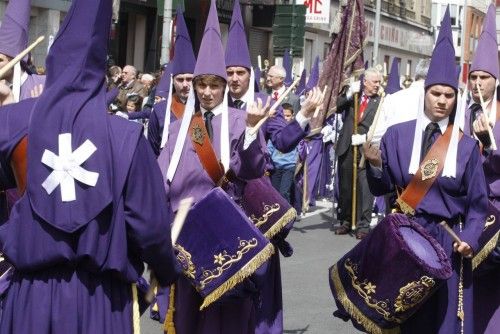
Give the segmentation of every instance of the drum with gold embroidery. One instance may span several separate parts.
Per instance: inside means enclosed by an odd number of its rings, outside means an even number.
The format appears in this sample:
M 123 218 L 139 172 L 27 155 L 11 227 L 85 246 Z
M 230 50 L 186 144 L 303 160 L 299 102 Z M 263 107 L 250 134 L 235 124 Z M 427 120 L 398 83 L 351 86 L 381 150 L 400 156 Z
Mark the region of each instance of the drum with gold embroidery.
M 442 246 L 420 226 L 405 215 L 396 213 L 389 215 L 376 226 L 373 231 L 329 269 L 330 285 L 338 310 L 333 314 L 345 320 L 351 319 L 355 327 L 369 333 L 399 333 L 399 325 L 411 316 L 452 274 L 451 265 Z
M 478 242 L 479 247 L 473 258 L 472 263 L 473 270 L 480 268 L 482 263 L 486 262 L 492 251 L 497 247 L 500 233 L 500 213 L 490 201 L 489 205 L 487 218 L 484 224 L 483 230 Z M 491 266 L 491 264 L 486 264 L 486 267 Z
M 282 231 L 286 233 L 291 229 L 297 215 L 296 211 L 271 184 L 268 177 L 265 176 L 261 178 L 248 181 L 245 187 L 241 203 L 244 210 L 250 219 L 269 240 L 278 233 Z
M 270 258 L 274 251 L 273 246 L 249 220 L 247 216 L 223 190 L 217 187 L 213 189 L 201 200 L 192 207 L 187 216 L 184 225 L 174 246 L 177 252 L 177 259 L 183 269 L 183 273 L 204 299 L 200 309 L 205 308 L 222 297 L 250 276 Z

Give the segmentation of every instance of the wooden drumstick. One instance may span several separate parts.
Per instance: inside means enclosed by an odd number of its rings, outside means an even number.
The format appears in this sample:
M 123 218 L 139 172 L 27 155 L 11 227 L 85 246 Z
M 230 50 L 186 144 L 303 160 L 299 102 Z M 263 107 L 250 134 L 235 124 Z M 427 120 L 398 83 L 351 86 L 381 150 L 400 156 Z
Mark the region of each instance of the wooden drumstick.
M 2 68 L 0 70 L 0 78 L 1 78 L 20 61 L 33 49 L 44 40 L 45 36 L 43 36 L 37 37 L 39 38 L 14 58 L 10 61 Z
M 260 128 L 264 123 L 270 116 L 274 115 L 275 110 L 280 106 L 283 101 L 297 84 L 300 82 L 300 77 L 294 81 L 278 99 L 271 107 L 267 115 L 258 122 L 250 131 L 251 136 L 255 135 Z
M 452 229 L 446 222 L 447 221 L 442 221 L 439 223 L 452 238 L 453 240 L 459 244 L 463 242 L 462 241 L 460 238 Z
M 489 113 L 487 113 L 487 107 L 484 100 L 481 92 L 480 87 L 478 82 L 476 82 L 476 88 L 478 92 L 480 99 L 481 106 L 485 115 L 487 116 L 488 121 L 487 128 L 489 137 L 491 142 L 490 146 L 492 150 L 497 150 L 496 143 L 493 132 L 489 123 Z
M 186 218 L 190 208 L 193 201 L 193 197 L 189 197 L 181 200 L 176 215 L 172 224 L 171 233 L 172 245 L 175 244 L 184 224 Z M 149 303 L 153 302 L 155 295 L 155 291 L 158 285 L 158 280 L 152 275 L 151 283 L 149 289 L 145 296 L 145 300 Z
M 320 108 L 321 110 L 321 105 L 319 106 L 317 106 L 314 113 L 313 118 L 317 118 L 319 114 Z M 324 97 L 328 88 L 328 85 L 325 85 L 325 86 L 322 93 L 322 99 L 324 99 Z

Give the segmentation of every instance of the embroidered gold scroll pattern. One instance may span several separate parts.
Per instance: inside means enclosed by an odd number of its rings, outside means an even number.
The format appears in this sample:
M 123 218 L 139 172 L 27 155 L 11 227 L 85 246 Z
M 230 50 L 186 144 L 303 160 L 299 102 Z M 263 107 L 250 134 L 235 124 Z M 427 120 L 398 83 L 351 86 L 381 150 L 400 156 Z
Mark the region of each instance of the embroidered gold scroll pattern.
M 436 176 L 439 164 L 439 160 L 437 159 L 432 159 L 425 161 L 425 162 L 421 168 L 422 177 L 422 181 L 432 178 Z
M 202 269 L 202 278 L 203 278 L 197 288 L 201 290 L 205 288 L 206 284 L 219 277 L 234 264 L 240 261 L 243 257 L 243 255 L 247 253 L 258 245 L 258 242 L 256 238 L 253 238 L 249 240 L 239 240 L 239 245 L 236 254 L 232 255 L 228 254 L 226 250 L 225 250 L 218 254 L 214 255 L 214 264 L 220 265 L 212 270 L 206 270 Z
M 181 265 L 184 273 L 188 278 L 193 279 L 194 279 L 196 274 L 196 270 L 195 266 L 192 261 L 192 255 L 181 246 L 175 243 L 174 247 L 178 252 L 178 253 L 176 257 L 178 261 Z
M 277 203 L 270 205 L 264 205 L 264 211 L 263 215 L 259 218 L 255 217 L 254 213 L 249 217 L 251 221 L 255 224 L 256 227 L 259 227 L 266 223 L 271 215 L 276 212 L 280 210 L 280 205 Z
M 396 312 L 403 312 L 414 307 L 423 301 L 435 285 L 435 281 L 431 278 L 427 276 L 423 276 L 417 281 L 410 282 L 399 290 L 399 294 L 395 302 L 394 306 Z
M 375 294 L 376 290 L 376 286 L 372 283 L 367 281 L 366 279 L 360 282 L 357 276 L 358 266 L 349 259 L 347 259 L 344 265 L 351 278 L 351 284 L 356 290 L 359 296 L 363 298 L 367 306 L 373 309 L 378 313 L 382 315 L 386 320 L 394 322 L 401 323 L 400 319 L 391 315 L 389 304 L 389 300 L 379 301 L 370 295 Z

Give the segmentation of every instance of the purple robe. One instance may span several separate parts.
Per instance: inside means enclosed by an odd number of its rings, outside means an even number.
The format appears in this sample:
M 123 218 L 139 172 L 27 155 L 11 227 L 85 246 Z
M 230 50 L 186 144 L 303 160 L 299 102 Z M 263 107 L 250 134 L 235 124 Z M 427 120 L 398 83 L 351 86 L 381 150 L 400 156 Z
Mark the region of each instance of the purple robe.
M 211 305 L 202 311 L 198 311 L 202 301 L 200 296 L 186 278 L 182 277 L 176 282 L 174 322 L 177 334 L 211 333 L 209 334 L 224 333 L 231 334 L 236 333 L 247 334 L 254 333 L 255 323 L 255 304 L 253 296 L 226 298 Z M 176 213 L 181 198 L 193 197 L 195 202 L 199 201 L 214 187 L 214 183 L 203 168 L 194 149 L 189 134 L 185 140 L 180 161 L 175 175 L 172 182 L 164 182 L 167 193 L 167 206 L 171 207 L 172 211 Z M 262 145 L 261 133 L 246 150 L 243 149 L 246 120 L 246 112 L 241 110 L 229 108 L 229 132 L 231 160 L 230 165 L 236 176 L 244 181 L 260 177 L 265 173 L 265 164 L 264 155 L 266 147 Z M 169 139 L 157 160 L 162 173 L 165 177 L 175 145 L 182 120 L 170 124 Z M 216 155 L 220 158 L 220 141 L 221 115 L 217 115 L 212 119 L 213 133 L 213 145 Z M 228 192 L 236 201 L 241 196 L 243 183 L 238 182 L 231 185 Z M 167 310 L 161 308 L 168 304 L 159 300 L 158 304 L 160 316 L 164 316 Z M 164 292 L 159 294 L 156 298 L 169 297 Z
M 498 329 L 500 325 L 500 290 L 499 286 L 500 278 L 500 254 L 493 253 L 487 261 L 492 262 L 490 270 L 484 273 L 474 275 L 474 284 L 475 288 L 474 295 L 474 307 L 476 312 L 475 333 L 494 333 L 494 328 Z M 496 209 L 500 210 L 500 149 L 495 151 L 483 151 L 483 168 L 488 188 L 488 193 L 489 201 L 494 205 Z M 497 120 L 493 129 L 497 148 L 500 148 L 500 122 Z M 465 115 L 464 132 L 471 136 L 470 119 L 471 113 L 469 109 Z
M 32 74 L 33 75 L 28 75 L 27 79 L 25 81 L 21 86 L 20 95 L 20 101 L 27 99 L 32 97 L 31 94 L 32 89 L 39 85 L 45 86 L 45 81 L 46 77 L 44 75 L 40 75 Z
M 445 286 L 440 289 L 406 322 L 402 326 L 402 333 L 460 333 L 460 322 L 457 316 L 460 257 L 452 249 L 453 240 L 438 223 L 445 219 L 455 232 L 476 251 L 486 216 L 488 202 L 484 177 L 478 145 L 474 140 L 467 136 L 463 136 L 458 145 L 456 178 L 438 177 L 416 209 L 415 220 L 422 226 L 440 243 L 451 260 L 453 274 Z M 371 191 L 376 197 L 395 190 L 396 186 L 405 188 L 413 176 L 408 173 L 414 136 L 416 121 L 410 121 L 390 127 L 382 139 L 381 146 L 383 166 L 381 175 L 368 164 L 368 180 Z M 474 324 L 473 305 L 472 269 L 470 259 L 463 259 L 464 268 L 464 310 L 465 316 L 464 333 L 472 333 Z M 463 221 L 463 230 L 459 231 L 459 218 Z
M 166 286 L 176 279 L 178 271 L 171 245 L 168 210 L 161 204 L 166 201 L 160 171 L 154 167 L 155 159 L 148 144 L 142 136 L 140 126 L 110 115 L 107 119 L 112 152 L 113 179 L 107 181 L 112 188 L 113 203 L 73 233 L 65 232 L 47 223 L 34 213 L 29 197 L 26 192 L 15 205 L 8 221 L 0 227 L 0 242 L 4 255 L 16 268 L 3 305 L 4 309 L 0 323 L 0 333 L 128 333 L 132 334 L 132 296 L 131 283 L 137 282 L 143 271 L 145 261 L 154 270 L 161 285 Z M 0 156 L 8 159 L 15 146 L 27 132 L 32 100 L 28 100 L 0 109 Z

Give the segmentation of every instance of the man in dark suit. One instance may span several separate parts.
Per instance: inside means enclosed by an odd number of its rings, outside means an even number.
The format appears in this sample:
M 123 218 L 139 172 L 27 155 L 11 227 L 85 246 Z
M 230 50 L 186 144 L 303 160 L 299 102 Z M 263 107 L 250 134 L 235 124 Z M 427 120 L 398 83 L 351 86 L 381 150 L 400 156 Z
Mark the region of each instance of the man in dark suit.
M 357 135 L 353 134 L 354 121 L 354 103 L 353 94 L 359 90 L 359 82 L 353 83 L 346 93 L 340 96 L 337 101 L 337 113 L 343 113 L 344 123 L 343 128 L 337 143 L 336 152 L 338 156 L 339 168 L 339 184 L 340 188 L 339 209 L 339 219 L 342 225 L 336 230 L 335 234 L 347 234 L 351 231 L 352 209 L 353 157 L 353 146 L 363 144 L 366 140 L 366 135 L 373 121 L 380 102 L 380 98 L 378 94 L 382 78 L 380 72 L 374 68 L 370 68 L 364 71 L 363 89 L 359 99 L 358 126 Z M 374 198 L 369 189 L 367 181 L 365 168 L 358 168 L 357 175 L 357 191 L 356 238 L 361 239 L 368 235 Z M 358 150 L 358 162 L 361 156 L 360 150 Z
M 266 81 L 266 85 L 270 93 L 271 98 L 275 101 L 285 92 L 286 88 L 284 84 L 284 80 L 286 76 L 286 71 L 283 66 L 273 65 L 269 70 L 267 74 Z M 291 104 L 295 115 L 301 109 L 299 96 L 291 93 L 282 101 L 281 105 L 286 103 Z

